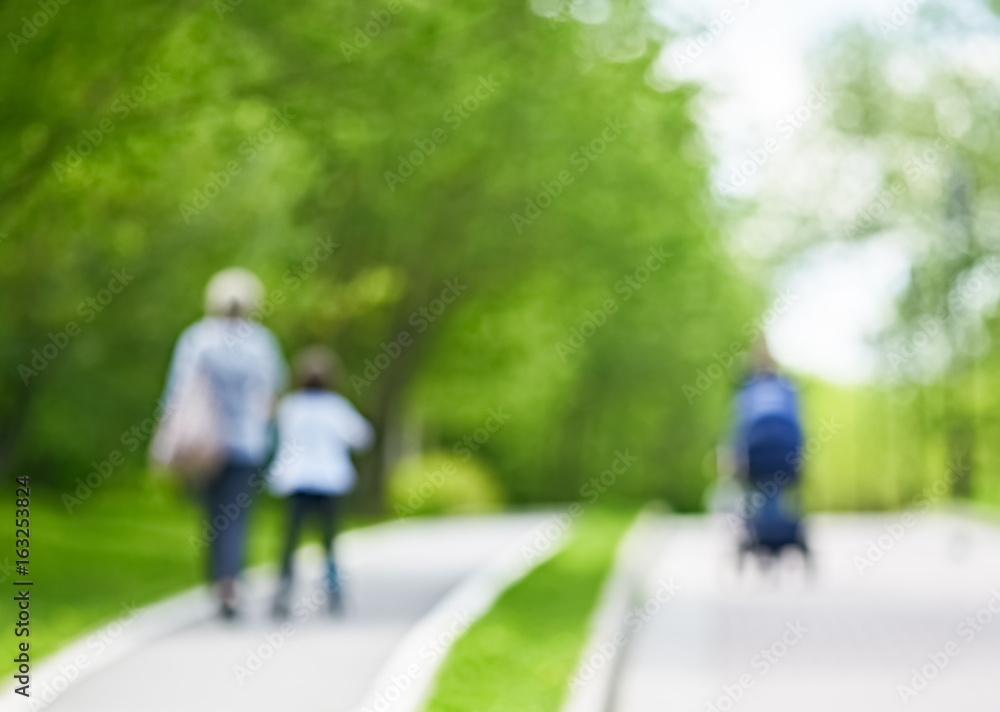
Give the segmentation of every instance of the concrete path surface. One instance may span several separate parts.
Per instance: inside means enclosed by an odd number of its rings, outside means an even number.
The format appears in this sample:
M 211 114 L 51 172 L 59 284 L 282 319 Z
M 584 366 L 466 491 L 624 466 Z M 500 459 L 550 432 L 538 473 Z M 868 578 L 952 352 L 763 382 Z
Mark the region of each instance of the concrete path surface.
M 679 592 L 651 616 L 632 618 L 634 634 L 622 662 L 613 708 L 619 712 L 786 712 L 886 712 L 891 710 L 984 712 L 1000 710 L 1000 528 L 992 523 L 947 514 L 923 513 L 904 523 L 901 515 L 815 517 L 810 524 L 810 538 L 816 554 L 817 572 L 811 584 L 791 559 L 778 571 L 766 576 L 752 564 L 741 576 L 736 573 L 733 539 L 721 519 L 691 517 L 666 519 L 660 529 L 660 555 L 648 575 L 638 605 L 669 577 L 680 587 Z
M 362 705 L 377 675 L 405 635 L 457 584 L 517 543 L 546 517 L 540 514 L 418 520 L 382 525 L 346 535 L 338 543 L 348 614 L 338 619 L 325 614 L 319 589 L 320 562 L 314 558 L 309 572 L 300 571 L 300 582 L 293 597 L 293 611 L 284 630 L 268 616 L 275 580 L 263 576 L 246 586 L 247 610 L 241 621 L 232 624 L 205 617 L 209 603 L 202 594 L 182 603 L 181 618 L 187 615 L 188 625 L 139 644 L 128 644 L 125 634 L 108 640 L 108 650 L 129 645 L 128 654 L 66 688 L 46 709 L 55 712 L 168 712 L 208 710 L 342 712 Z M 36 692 L 45 681 L 35 679 Z

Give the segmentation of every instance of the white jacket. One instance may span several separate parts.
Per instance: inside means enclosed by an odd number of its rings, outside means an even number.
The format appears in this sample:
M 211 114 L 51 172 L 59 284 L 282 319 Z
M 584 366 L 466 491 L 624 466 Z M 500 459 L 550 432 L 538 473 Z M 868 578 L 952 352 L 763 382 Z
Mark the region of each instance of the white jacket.
M 275 494 L 286 495 L 297 492 L 330 495 L 345 494 L 353 489 L 357 474 L 350 458 L 350 450 L 363 449 L 373 443 L 373 428 L 354 408 L 346 398 L 333 392 L 304 390 L 289 394 L 282 399 L 278 407 L 277 420 L 279 447 L 271 469 L 271 489 Z

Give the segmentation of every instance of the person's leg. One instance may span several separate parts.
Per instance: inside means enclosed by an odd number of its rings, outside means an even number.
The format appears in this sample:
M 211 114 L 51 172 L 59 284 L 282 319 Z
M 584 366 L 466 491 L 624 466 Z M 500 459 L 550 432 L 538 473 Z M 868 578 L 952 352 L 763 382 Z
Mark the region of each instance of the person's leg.
M 207 533 L 208 542 L 206 561 L 206 577 L 209 582 L 214 584 L 219 580 L 218 563 L 220 556 L 219 540 L 217 523 L 215 519 L 222 502 L 222 480 L 227 475 L 224 469 L 218 476 L 207 484 L 200 492 L 206 518 L 202 526 L 202 531 Z M 218 523 L 223 523 L 220 519 Z
M 334 552 L 334 540 L 336 533 L 336 520 L 337 498 L 333 496 L 323 496 L 318 503 L 318 509 L 321 522 L 321 529 L 325 556 L 327 563 L 327 585 L 331 587 L 338 585 L 338 580 L 335 563 Z
M 245 466 L 232 467 L 224 483 L 222 500 L 217 510 L 227 523 L 218 533 L 220 559 L 218 566 L 220 576 L 226 578 L 234 578 L 239 575 L 244 565 L 249 516 L 249 511 L 252 504 L 252 487 L 249 482 L 253 469 Z
M 336 518 L 339 498 L 334 496 L 325 496 L 320 499 L 318 506 L 322 526 L 321 528 L 326 559 L 326 568 L 325 585 L 329 598 L 330 611 L 339 612 L 343 609 L 342 588 L 342 580 L 335 561 L 334 552 L 334 540 L 336 533 Z
M 308 503 L 305 495 L 298 493 L 293 493 L 289 498 L 287 506 L 287 523 L 285 539 L 283 546 L 280 565 L 280 576 L 277 592 L 272 610 L 274 616 L 280 618 L 287 617 L 292 586 L 293 568 L 295 552 L 298 546 L 302 525 Z
M 239 465 L 227 465 L 222 472 L 208 487 L 206 493 L 211 531 L 216 535 L 211 547 L 213 577 L 217 583 L 223 614 L 230 618 L 235 612 L 235 581 L 243 566 L 247 533 L 248 514 L 252 501 L 250 478 L 253 472 L 251 467 Z
M 285 540 L 282 552 L 281 565 L 281 579 L 291 580 L 293 573 L 294 556 L 300 539 L 302 524 L 309 505 L 308 494 L 294 493 L 289 497 L 288 512 L 288 521 Z

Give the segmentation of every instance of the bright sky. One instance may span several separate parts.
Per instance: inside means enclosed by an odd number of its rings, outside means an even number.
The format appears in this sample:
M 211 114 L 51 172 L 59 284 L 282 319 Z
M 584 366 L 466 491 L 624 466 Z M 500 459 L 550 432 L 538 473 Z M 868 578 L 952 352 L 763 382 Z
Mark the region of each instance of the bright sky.
M 864 22 L 878 32 L 879 20 L 887 20 L 903 0 L 813 0 L 807 3 L 793 3 L 786 0 L 701 0 L 682 3 L 664 0 L 659 16 L 670 27 L 690 37 L 703 33 L 713 21 L 716 32 L 697 56 L 681 65 L 676 51 L 691 47 L 685 38 L 668 48 L 658 63 L 661 74 L 703 84 L 706 98 L 696 112 L 719 163 L 712 183 L 728 181 L 734 169 L 769 138 L 782 139 L 777 123 L 786 113 L 806 101 L 815 88 L 806 63 L 808 55 L 838 31 L 853 22 Z M 767 333 L 774 355 L 787 366 L 842 383 L 863 382 L 874 377 L 878 358 L 869 341 L 892 319 L 892 300 L 906 286 L 908 262 L 902 242 L 888 237 L 868 245 L 823 247 L 781 273 L 775 292 L 788 287 L 799 297 Z M 755 190 L 753 179 L 735 192 L 751 198 Z

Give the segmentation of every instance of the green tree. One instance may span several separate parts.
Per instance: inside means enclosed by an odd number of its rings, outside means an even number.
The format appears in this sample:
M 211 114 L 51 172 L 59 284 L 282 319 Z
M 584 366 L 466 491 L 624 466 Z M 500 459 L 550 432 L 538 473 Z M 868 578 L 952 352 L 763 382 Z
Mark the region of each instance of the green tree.
M 508 407 L 511 423 L 476 452 L 518 500 L 573 497 L 628 447 L 639 460 L 615 487 L 624 493 L 659 493 L 697 507 L 703 458 L 718 431 L 727 389 L 719 384 L 690 402 L 681 389 L 738 337 L 755 295 L 719 246 L 704 188 L 707 158 L 688 112 L 692 88 L 656 92 L 645 79 L 659 33 L 637 7 L 621 3 L 598 25 L 536 15 L 526 5 L 390 2 L 378 6 L 308 2 L 289 7 L 219 1 L 212 5 L 117 3 L 66 4 L 15 52 L 0 55 L 4 175 L 0 178 L 2 303 L 0 455 L 6 468 L 29 469 L 62 487 L 117 448 L 138 466 L 143 423 L 153 415 L 172 341 L 199 314 L 203 284 L 215 269 L 237 262 L 258 271 L 269 288 L 265 319 L 290 349 L 315 340 L 335 345 L 345 362 L 345 390 L 375 422 L 383 444 L 368 462 L 370 501 L 379 501 L 382 480 L 408 430 L 418 429 L 423 445 L 450 447 L 482 424 L 489 408 Z M 135 279 L 90 319 L 87 299 L 99 299 L 115 270 Z M 611 299 L 616 306 L 579 348 L 560 349 L 569 339 Z M 32 357 L 71 323 L 81 332 L 36 370 Z M 0 10 L 0 26 L 16 28 L 33 5 L 19 2 Z M 452 303 L 434 313 L 445 290 Z

